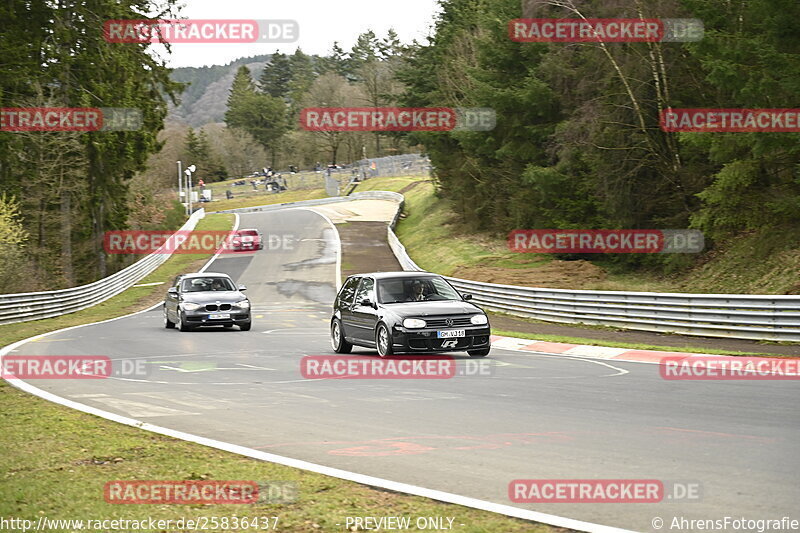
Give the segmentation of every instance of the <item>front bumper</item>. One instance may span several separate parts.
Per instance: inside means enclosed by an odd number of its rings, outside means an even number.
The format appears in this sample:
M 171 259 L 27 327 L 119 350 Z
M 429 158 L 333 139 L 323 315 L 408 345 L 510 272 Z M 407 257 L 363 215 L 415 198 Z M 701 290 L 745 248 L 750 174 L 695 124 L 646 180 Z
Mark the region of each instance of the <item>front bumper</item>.
M 250 312 L 237 309 L 226 311 L 219 311 L 211 312 L 203 310 L 191 311 L 184 311 L 185 322 L 193 327 L 219 326 L 222 325 L 238 325 L 250 322 L 251 318 Z M 209 316 L 217 314 L 228 314 L 230 318 L 218 319 L 213 319 Z
M 485 348 L 490 346 L 490 326 L 488 325 L 447 328 L 431 328 L 411 329 L 396 325 L 393 329 L 393 348 L 395 352 L 437 352 L 462 351 Z M 450 330 L 461 329 L 465 330 L 465 336 L 453 338 L 438 338 L 437 332 Z

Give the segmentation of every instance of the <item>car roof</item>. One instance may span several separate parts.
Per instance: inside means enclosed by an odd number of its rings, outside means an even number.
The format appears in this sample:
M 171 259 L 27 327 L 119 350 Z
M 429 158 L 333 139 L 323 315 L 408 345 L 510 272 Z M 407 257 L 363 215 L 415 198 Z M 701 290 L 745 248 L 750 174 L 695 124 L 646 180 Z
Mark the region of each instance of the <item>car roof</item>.
M 421 271 L 402 271 L 400 272 L 383 272 L 361 273 L 352 275 L 348 277 L 363 277 L 368 276 L 377 279 L 386 279 L 408 277 L 442 277 L 438 274 Z
M 211 277 L 222 277 L 231 278 L 228 274 L 223 273 L 209 272 L 199 272 L 197 273 L 191 273 L 182 275 L 181 278 L 186 278 Z
M 255 228 L 241 228 L 236 230 L 237 232 L 252 231 L 258 232 L 259 230 Z

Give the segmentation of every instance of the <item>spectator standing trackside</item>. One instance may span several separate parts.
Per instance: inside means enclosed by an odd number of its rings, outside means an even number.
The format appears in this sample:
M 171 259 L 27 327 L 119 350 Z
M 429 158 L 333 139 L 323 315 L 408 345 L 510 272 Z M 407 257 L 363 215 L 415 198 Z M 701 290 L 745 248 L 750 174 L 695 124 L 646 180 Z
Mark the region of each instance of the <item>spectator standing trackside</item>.
M 199 181 L 198 179 L 198 186 L 201 188 L 199 189 L 204 189 L 205 187 L 205 185 L 204 180 L 200 179 Z

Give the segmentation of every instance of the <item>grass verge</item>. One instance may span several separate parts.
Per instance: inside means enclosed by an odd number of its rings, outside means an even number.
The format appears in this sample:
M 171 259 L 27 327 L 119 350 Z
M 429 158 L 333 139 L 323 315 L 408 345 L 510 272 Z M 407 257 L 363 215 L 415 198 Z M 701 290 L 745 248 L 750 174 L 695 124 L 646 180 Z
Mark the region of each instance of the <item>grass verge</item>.
M 0 515 L 37 521 L 41 515 L 53 519 L 169 519 L 211 517 L 278 517 L 277 530 L 297 532 L 342 531 L 347 516 L 407 516 L 414 517 L 435 516 L 452 517 L 463 533 L 493 532 L 561 531 L 555 528 L 417 497 L 382 491 L 358 484 L 252 459 L 146 432 L 62 407 L 31 396 L 3 383 L 0 392 L 4 452 L 0 458 Z M 298 500 L 292 504 L 202 505 L 115 505 L 104 502 L 103 485 L 112 480 L 193 480 L 197 479 L 221 480 L 288 481 L 298 484 Z M 215 528 L 211 531 L 234 531 L 227 528 Z
M 218 200 L 206 205 L 207 211 L 220 211 L 265 205 L 269 205 L 315 199 L 326 198 L 327 195 L 324 189 L 305 189 L 301 190 L 293 190 L 280 193 L 266 193 L 252 194 L 247 196 L 235 197 L 230 200 Z
M 277 530 L 297 532 L 342 531 L 346 516 L 405 516 L 416 517 L 451 517 L 463 533 L 506 532 L 553 532 L 561 529 L 413 496 L 378 490 L 362 485 L 279 465 L 268 463 L 146 432 L 63 407 L 32 396 L 0 380 L 0 424 L 3 452 L 0 456 L 0 517 L 31 520 L 35 524 L 40 518 L 86 520 L 121 519 L 197 519 L 201 517 L 278 517 Z M 114 480 L 190 480 L 194 479 L 272 481 L 292 481 L 298 484 L 298 500 L 292 504 L 206 505 L 114 505 L 104 502 L 103 489 L 106 482 Z M 161 300 L 166 287 L 162 285 L 132 288 L 92 308 L 52 319 L 0 326 L 0 345 L 61 328 L 117 317 L 142 309 Z M 177 254 L 140 283 L 167 282 L 180 273 L 196 270 L 208 260 L 209 255 Z M 210 214 L 198 224 L 198 230 L 225 230 L 231 227 L 233 214 Z M 220 526 L 211 531 L 234 531 Z M 48 530 L 79 530 L 65 527 Z

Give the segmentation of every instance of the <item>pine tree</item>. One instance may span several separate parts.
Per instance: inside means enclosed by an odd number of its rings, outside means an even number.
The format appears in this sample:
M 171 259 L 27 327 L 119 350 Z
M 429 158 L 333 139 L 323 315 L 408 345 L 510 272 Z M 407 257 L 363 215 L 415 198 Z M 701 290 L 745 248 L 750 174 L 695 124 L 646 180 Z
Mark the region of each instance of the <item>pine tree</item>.
M 292 80 L 292 64 L 290 59 L 284 54 L 277 52 L 271 56 L 271 60 L 265 67 L 259 79 L 260 90 L 264 93 L 277 98 L 283 98 L 287 96 L 291 89 L 290 85 Z

